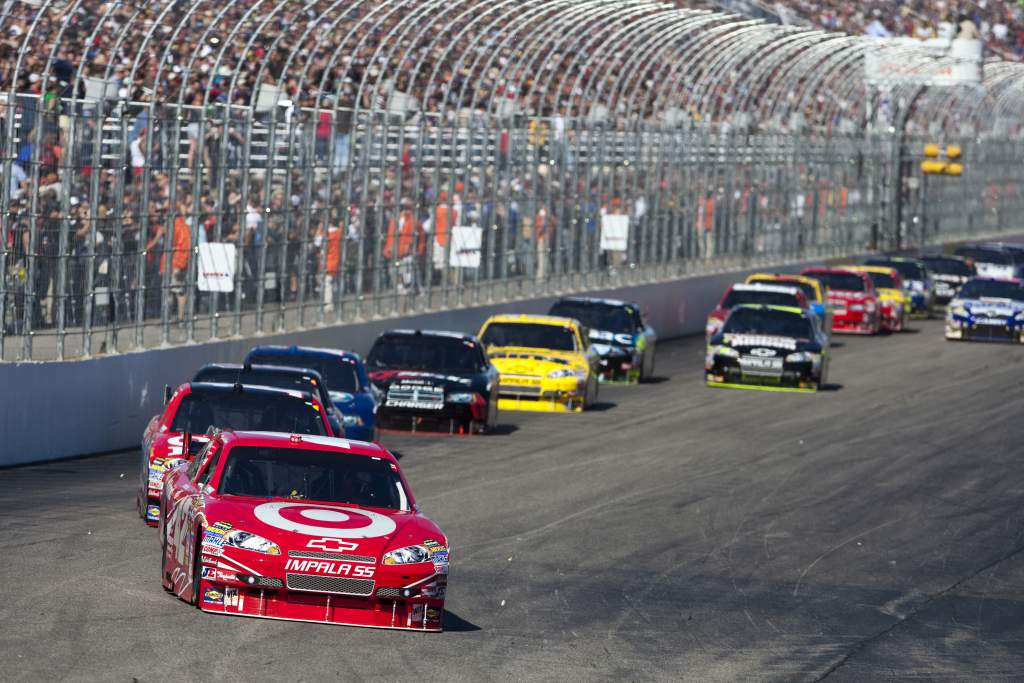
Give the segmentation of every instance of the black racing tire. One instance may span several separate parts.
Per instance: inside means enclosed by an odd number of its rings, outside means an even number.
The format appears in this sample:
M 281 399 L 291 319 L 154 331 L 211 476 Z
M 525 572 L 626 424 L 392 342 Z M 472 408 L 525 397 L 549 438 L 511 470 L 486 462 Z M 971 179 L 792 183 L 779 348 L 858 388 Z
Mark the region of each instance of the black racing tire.
M 641 367 L 641 371 L 639 379 L 640 383 L 650 381 L 654 374 L 655 358 L 654 348 L 650 348 L 644 355 Z
M 160 546 L 161 548 L 160 572 L 161 585 L 166 592 L 173 593 L 173 585 L 169 585 L 166 583 L 168 579 L 167 556 L 167 549 L 166 524 Z
M 599 390 L 599 383 L 595 374 L 591 373 L 588 378 L 588 380 L 583 401 L 583 410 L 588 410 L 597 402 Z

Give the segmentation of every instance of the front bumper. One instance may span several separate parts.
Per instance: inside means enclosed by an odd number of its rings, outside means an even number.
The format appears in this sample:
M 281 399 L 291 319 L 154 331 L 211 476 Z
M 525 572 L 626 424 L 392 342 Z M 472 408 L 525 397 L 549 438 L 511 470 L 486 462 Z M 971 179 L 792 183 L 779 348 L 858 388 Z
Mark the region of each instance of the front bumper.
M 833 332 L 842 333 L 867 334 L 875 334 L 880 328 L 877 308 L 873 313 L 853 311 L 849 311 L 845 314 L 833 316 Z
M 716 358 L 711 368 L 705 372 L 705 381 L 708 386 L 735 388 L 748 388 L 778 391 L 803 392 L 812 393 L 818 391 L 818 383 L 813 364 L 808 362 L 792 363 L 785 363 L 782 372 L 777 374 L 764 374 L 744 372 L 737 362 Z
M 365 627 L 438 632 L 443 629 L 442 619 L 447 583 L 447 574 L 428 569 L 422 570 L 411 565 L 377 566 L 373 579 L 352 579 L 353 584 L 363 583 L 366 594 L 351 594 L 353 589 L 344 589 L 347 593 L 297 589 L 294 584 L 301 582 L 315 586 L 340 579 L 315 575 L 286 574 L 283 569 L 253 578 L 255 585 L 249 583 L 247 574 L 228 559 L 214 563 L 204 562 L 197 604 L 203 612 L 231 615 Z M 266 563 L 245 562 L 249 566 L 255 565 L 260 571 Z
M 910 300 L 909 313 L 910 317 L 917 319 L 926 318 L 930 315 L 931 309 L 934 302 L 934 295 L 930 292 L 922 292 L 914 291 L 909 293 L 911 301 Z
M 945 338 L 949 340 L 978 341 L 1005 342 L 1013 343 L 1018 342 L 1024 343 L 1024 335 L 1022 335 L 1022 326 L 1013 325 L 1012 320 L 1008 319 L 1005 325 L 987 324 L 979 324 L 975 320 L 957 316 L 952 318 L 948 317 L 945 324 Z
M 501 377 L 498 406 L 500 410 L 540 412 L 582 412 L 587 381 L 574 377 L 552 379 L 530 376 L 516 376 L 504 374 Z
M 635 384 L 640 382 L 641 367 L 640 366 L 641 360 L 640 356 L 624 351 L 613 353 L 602 356 L 599 362 L 599 381 L 603 383 Z
M 882 319 L 882 328 L 889 332 L 895 332 L 902 331 L 903 327 L 904 306 L 900 303 L 883 301 L 881 305 Z
M 471 423 L 486 423 L 486 404 L 479 406 L 475 403 L 464 403 L 458 404 L 446 402 L 441 410 L 421 410 L 408 408 L 382 407 L 378 409 L 377 419 L 379 427 L 386 430 L 417 432 L 432 432 L 454 434 L 464 434 Z

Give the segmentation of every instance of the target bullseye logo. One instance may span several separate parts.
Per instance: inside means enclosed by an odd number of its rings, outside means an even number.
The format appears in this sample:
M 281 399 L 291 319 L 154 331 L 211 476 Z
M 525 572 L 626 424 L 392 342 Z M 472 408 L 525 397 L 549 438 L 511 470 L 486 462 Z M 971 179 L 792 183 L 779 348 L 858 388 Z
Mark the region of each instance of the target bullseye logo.
M 395 522 L 386 516 L 370 511 L 351 508 L 330 508 L 301 503 L 274 502 L 259 505 L 253 511 L 256 518 L 265 524 L 282 530 L 291 531 L 307 535 L 336 538 L 372 538 L 386 536 L 392 533 L 396 527 Z

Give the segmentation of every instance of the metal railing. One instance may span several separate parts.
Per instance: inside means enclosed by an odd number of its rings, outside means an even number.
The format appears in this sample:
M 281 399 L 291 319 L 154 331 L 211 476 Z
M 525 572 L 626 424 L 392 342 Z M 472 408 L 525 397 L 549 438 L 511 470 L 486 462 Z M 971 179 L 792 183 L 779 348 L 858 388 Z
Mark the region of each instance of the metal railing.
M 48 12 L 89 9 L 88 1 L 45 3 L 24 18 L 20 50 L 8 54 L 0 116 L 0 360 L 52 360 L 252 334 L 677 276 L 712 269 L 836 256 L 870 249 L 907 247 L 1019 228 L 1022 70 L 1012 64 L 990 63 L 981 86 L 937 89 L 915 83 L 867 84 L 863 76 L 864 53 L 881 48 L 871 41 L 646 2 L 393 0 L 388 2 L 188 2 L 157 9 L 107 2 L 77 32 L 97 48 L 77 60 L 59 49 L 68 22 L 47 21 Z M 963 147 L 964 176 L 922 180 L 913 156 L 926 139 Z M 305 16 L 285 32 L 280 21 L 299 7 Z M 186 36 L 200 49 L 171 52 Z

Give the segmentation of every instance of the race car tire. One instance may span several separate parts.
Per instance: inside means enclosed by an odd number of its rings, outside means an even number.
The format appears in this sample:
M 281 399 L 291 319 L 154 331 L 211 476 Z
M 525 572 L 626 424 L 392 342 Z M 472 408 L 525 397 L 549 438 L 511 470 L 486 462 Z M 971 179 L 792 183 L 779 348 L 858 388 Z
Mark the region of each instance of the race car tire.
M 646 353 L 644 355 L 642 362 L 639 380 L 640 382 L 644 382 L 648 381 L 652 378 L 654 370 L 654 365 L 655 357 L 654 357 L 653 348 Z
M 586 410 L 592 407 L 597 401 L 599 389 L 599 384 L 595 375 L 591 373 L 588 378 L 588 380 L 583 401 L 583 410 Z

